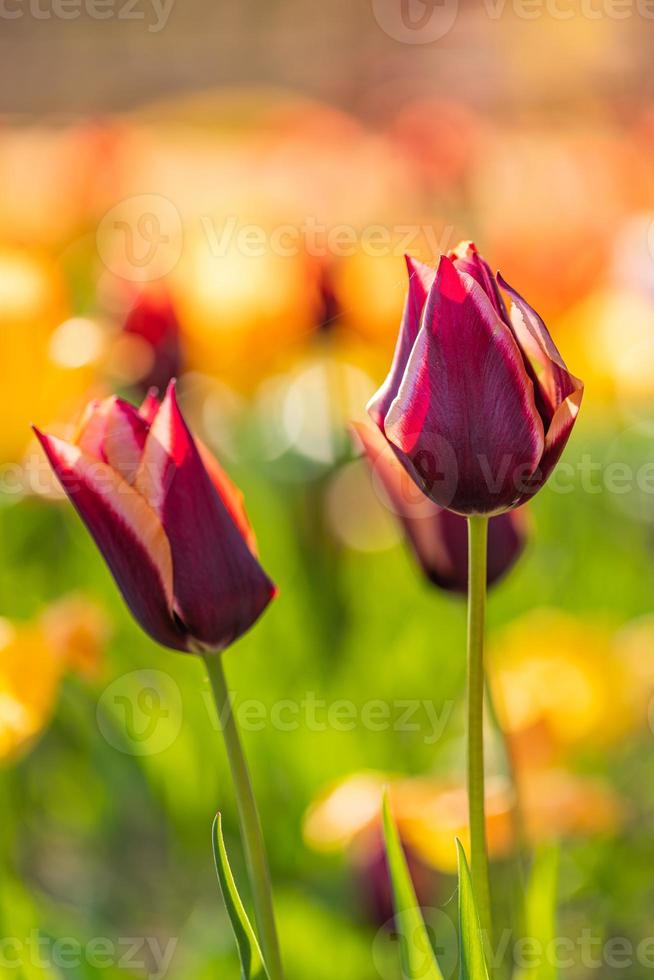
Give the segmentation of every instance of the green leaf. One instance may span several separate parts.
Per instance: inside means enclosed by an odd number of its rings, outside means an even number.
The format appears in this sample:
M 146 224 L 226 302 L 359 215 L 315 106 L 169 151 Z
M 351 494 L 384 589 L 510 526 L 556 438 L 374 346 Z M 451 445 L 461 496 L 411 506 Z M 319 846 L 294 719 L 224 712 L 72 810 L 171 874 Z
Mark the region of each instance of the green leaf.
M 444 980 L 435 957 L 410 875 L 398 833 L 390 811 L 388 796 L 385 795 L 383 805 L 383 820 L 386 851 L 393 896 L 396 927 L 399 938 L 402 972 L 404 980 Z
M 465 853 L 459 840 L 457 838 L 459 894 L 459 924 L 460 980 L 489 980 L 489 976 L 479 918 L 474 897 L 471 875 Z
M 216 869 L 223 897 L 237 943 L 241 964 L 241 980 L 270 980 L 256 935 L 246 913 L 238 892 L 230 866 L 223 838 L 221 813 L 215 817 L 212 833 L 214 857 Z
M 514 980 L 557 980 L 558 973 L 555 962 L 545 953 L 557 934 L 557 901 L 559 870 L 559 847 L 554 844 L 547 844 L 538 849 L 535 855 L 531 873 L 525 896 L 525 916 L 526 934 L 534 951 L 535 962 L 533 966 L 523 967 L 514 973 Z

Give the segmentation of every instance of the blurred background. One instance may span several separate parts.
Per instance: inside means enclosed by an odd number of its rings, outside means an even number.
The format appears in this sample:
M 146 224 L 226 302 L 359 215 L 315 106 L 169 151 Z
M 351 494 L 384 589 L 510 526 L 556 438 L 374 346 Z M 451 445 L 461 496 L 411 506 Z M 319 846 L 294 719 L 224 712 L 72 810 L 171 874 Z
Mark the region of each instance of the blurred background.
M 348 433 L 389 365 L 405 292 L 404 251 L 429 262 L 468 237 L 545 318 L 571 369 L 587 383 L 581 414 L 558 473 L 528 508 L 524 555 L 490 594 L 488 669 L 505 741 L 489 717 L 489 831 L 501 925 L 516 921 L 521 886 L 514 857 L 523 847 L 561 839 L 560 932 L 572 945 L 565 977 L 615 977 L 615 938 L 631 945 L 630 979 L 649 976 L 654 962 L 654 778 L 654 171 L 653 10 L 645 0 L 359 0 L 316 6 L 296 0 L 233 3 L 171 0 L 6 0 L 0 11 L 0 391 L 0 787 L 0 976 L 31 978 L 155 977 L 182 980 L 239 975 L 210 856 L 210 824 L 217 807 L 224 811 L 230 856 L 245 892 L 233 794 L 203 668 L 195 659 L 159 649 L 133 624 L 87 534 L 54 483 L 30 435 L 29 422 L 69 435 L 87 399 L 117 392 L 135 401 L 176 373 L 187 416 L 244 491 L 265 567 L 281 589 L 268 614 L 225 658 L 268 838 L 289 980 L 395 980 L 399 974 L 377 818 L 381 788 L 388 783 L 419 891 L 441 943 L 447 980 L 455 970 L 453 840 L 465 831 L 463 718 L 465 602 L 427 582 L 402 538 L 402 528 Z

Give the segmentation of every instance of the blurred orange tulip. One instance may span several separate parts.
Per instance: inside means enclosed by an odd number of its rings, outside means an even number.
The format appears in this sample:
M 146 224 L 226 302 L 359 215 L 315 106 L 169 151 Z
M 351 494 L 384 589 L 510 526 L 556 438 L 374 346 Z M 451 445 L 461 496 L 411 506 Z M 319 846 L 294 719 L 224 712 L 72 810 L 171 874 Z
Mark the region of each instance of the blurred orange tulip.
M 400 835 L 412 853 L 425 864 L 442 873 L 455 874 L 457 866 L 456 839 L 468 842 L 468 814 L 466 789 L 456 781 L 431 777 L 405 779 L 372 771 L 351 774 L 321 794 L 306 812 L 303 830 L 305 842 L 316 851 L 327 853 L 347 851 L 354 856 L 370 847 L 378 835 L 383 792 L 387 787 Z M 555 837 L 608 832 L 618 827 L 623 814 L 622 808 L 610 788 L 601 781 L 583 778 L 561 770 L 547 769 L 526 776 L 521 789 L 521 802 L 528 839 L 532 843 Z M 515 845 L 514 795 L 507 781 L 499 776 L 488 781 L 486 793 L 486 829 L 490 857 L 499 859 L 511 853 Z

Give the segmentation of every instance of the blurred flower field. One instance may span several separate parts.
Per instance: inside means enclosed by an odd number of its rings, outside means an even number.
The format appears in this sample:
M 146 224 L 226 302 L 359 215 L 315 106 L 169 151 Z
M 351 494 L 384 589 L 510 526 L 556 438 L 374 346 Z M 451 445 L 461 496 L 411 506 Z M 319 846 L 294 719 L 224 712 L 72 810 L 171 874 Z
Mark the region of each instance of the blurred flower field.
M 379 822 L 382 788 L 387 785 L 423 904 L 453 919 L 457 836 L 466 836 L 464 765 L 465 601 L 429 582 L 403 539 L 403 525 L 351 434 L 389 363 L 405 297 L 404 251 L 431 264 L 463 238 L 473 238 L 509 282 L 519 282 L 586 385 L 583 410 L 557 472 L 524 513 L 526 545 L 514 568 L 492 587 L 489 599 L 490 689 L 507 742 L 487 716 L 488 832 L 502 926 L 515 911 L 514 856 L 524 844 L 561 840 L 560 935 L 572 941 L 566 978 L 645 978 L 654 964 L 654 386 L 654 134 L 652 110 L 583 112 L 568 120 L 483 113 L 454 98 L 424 98 L 372 123 L 308 98 L 278 92 L 226 91 L 88 123 L 9 125 L 0 136 L 0 368 L 4 410 L 0 419 L 0 783 L 0 921 L 4 937 L 0 976 L 31 978 L 155 977 L 182 980 L 239 975 L 232 937 L 209 858 L 211 821 L 220 808 L 237 877 L 242 877 L 236 810 L 214 708 L 200 660 L 159 648 L 133 623 L 99 555 L 45 463 L 29 424 L 69 438 L 87 401 L 116 393 L 135 403 L 177 374 L 184 413 L 243 491 L 261 556 L 280 593 L 261 622 L 224 656 L 264 821 L 288 980 L 399 980 Z M 617 937 L 642 950 L 627 970 L 605 956 L 589 964 L 587 929 L 595 956 Z

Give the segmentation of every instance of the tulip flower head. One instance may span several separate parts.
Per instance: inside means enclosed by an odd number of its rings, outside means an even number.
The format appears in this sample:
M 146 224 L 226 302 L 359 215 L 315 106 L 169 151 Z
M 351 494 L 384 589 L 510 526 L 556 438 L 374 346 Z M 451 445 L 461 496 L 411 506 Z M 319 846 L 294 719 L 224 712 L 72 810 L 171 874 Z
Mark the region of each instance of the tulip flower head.
M 72 444 L 35 430 L 55 473 L 98 546 L 137 622 L 158 642 L 173 649 L 197 652 L 223 649 L 251 627 L 277 591 L 257 560 L 252 531 L 244 511 L 241 495 L 206 448 L 194 440 L 180 412 L 172 381 L 160 406 L 151 393 L 139 410 L 115 396 L 89 405 Z
M 368 406 L 370 415 L 416 483 L 437 504 L 462 515 L 503 513 L 524 503 L 542 487 L 562 453 L 576 419 L 584 385 L 568 371 L 541 318 L 499 275 L 495 277 L 472 243 L 465 242 L 440 260 L 437 271 L 407 256 L 409 290 L 390 374 Z M 510 315 L 500 291 L 500 286 L 512 300 Z
M 465 518 L 434 503 L 416 486 L 377 428 L 366 424 L 354 423 L 353 428 L 361 443 L 375 479 L 379 484 L 388 504 L 402 525 L 407 541 L 420 567 L 429 581 L 442 589 L 466 595 L 468 586 L 468 532 Z M 526 540 L 526 523 L 524 512 L 514 510 L 491 518 L 488 531 L 487 585 L 492 585 L 502 578 L 513 566 L 523 551 Z

